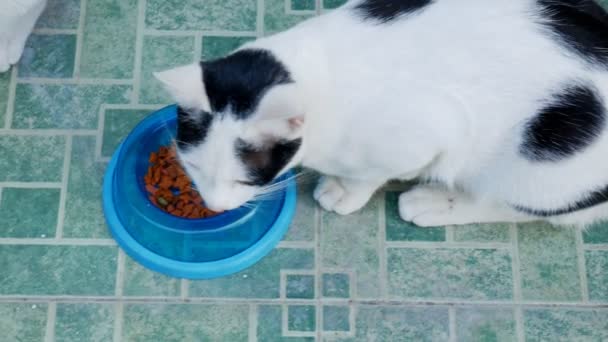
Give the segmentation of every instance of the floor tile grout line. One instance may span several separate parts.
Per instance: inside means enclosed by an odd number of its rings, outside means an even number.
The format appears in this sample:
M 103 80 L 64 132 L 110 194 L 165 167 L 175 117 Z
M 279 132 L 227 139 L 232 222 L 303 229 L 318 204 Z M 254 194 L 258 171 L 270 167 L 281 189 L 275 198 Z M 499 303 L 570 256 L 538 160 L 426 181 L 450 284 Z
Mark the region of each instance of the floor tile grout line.
M 608 244 L 587 244 L 583 246 L 584 250 L 590 250 L 588 251 L 595 250 L 608 251 Z
M 80 9 L 78 25 L 76 35 L 76 49 L 74 59 L 74 64 L 73 77 L 78 80 L 80 77 L 81 62 L 82 56 L 84 36 L 84 29 L 86 17 L 87 0 L 80 0 Z
M 109 85 L 131 85 L 134 81 L 131 79 L 124 79 L 102 78 L 55 78 L 33 77 L 25 77 L 21 78 L 17 78 L 15 82 L 22 84 L 29 84 L 52 85 Z
M 70 175 L 71 159 L 73 140 L 72 136 L 67 136 L 65 143 L 66 144 L 65 148 L 63 165 L 59 204 L 55 233 L 54 239 L 61 239 L 63 236 L 65 218 L 66 212 L 67 198 L 69 175 Z
M 144 28 L 142 32 L 144 36 L 157 37 L 184 37 L 200 35 L 205 36 L 230 37 L 254 37 L 257 35 L 257 31 L 228 31 L 216 30 L 218 31 L 210 30 L 162 30 L 150 29 Z
M 256 304 L 249 304 L 248 321 L 249 325 L 248 330 L 248 342 L 256 342 L 258 341 L 257 337 L 258 317 L 257 310 L 258 308 Z
M 314 217 L 315 221 L 314 228 L 314 246 L 315 268 L 314 270 L 315 278 L 315 336 L 317 341 L 321 341 L 322 335 L 323 318 L 322 305 L 322 281 L 321 248 L 321 236 L 323 224 L 323 214 L 319 208 L 315 205 L 314 210 Z
M 187 299 L 189 296 L 189 289 L 190 281 L 187 279 L 181 279 L 180 282 L 180 297 L 183 299 Z
M 59 239 L 51 238 L 0 238 L 0 245 L 30 245 L 53 246 L 116 246 L 116 242 L 111 239 L 67 238 L 64 237 Z
M 437 242 L 415 241 L 386 241 L 385 246 L 388 248 L 404 248 L 427 249 L 511 249 L 512 247 L 510 243 L 505 243 L 491 242 L 487 243 L 467 242 Z
M 455 241 L 455 237 L 454 239 L 455 233 L 454 231 L 455 227 L 453 226 L 446 226 L 445 229 L 446 236 L 445 234 L 446 240 L 444 241 L 450 243 Z
M 118 248 L 117 261 L 116 273 L 115 284 L 115 296 L 119 298 L 124 295 L 124 285 L 126 261 L 126 256 L 121 248 Z
M 513 297 L 517 302 L 521 302 L 523 297 L 522 294 L 521 274 L 519 252 L 518 224 L 512 223 L 510 227 L 511 239 L 512 276 L 513 286 Z M 523 335 L 524 327 L 523 316 L 521 306 L 515 306 L 515 326 L 518 342 L 524 342 Z
M 520 306 L 516 306 L 514 310 L 515 320 L 517 341 L 520 342 L 525 342 L 525 325 L 523 315 L 523 308 Z
M 202 34 L 196 34 L 194 37 L 194 44 L 193 59 L 193 63 L 199 63 L 202 59 L 202 50 L 203 38 Z
M 382 298 L 387 299 L 388 297 L 388 271 L 386 241 L 386 197 L 383 192 L 378 201 L 378 216 L 378 242 L 379 272 L 380 294 Z
M 63 183 L 59 182 L 0 182 L 0 187 L 9 188 L 34 189 L 61 189 Z
M 55 341 L 55 331 L 56 317 L 57 303 L 53 302 L 48 303 L 47 314 L 47 318 L 45 330 L 44 342 L 51 342 Z
M 47 302 L 70 303 L 110 303 L 121 302 L 125 303 L 180 304 L 204 304 L 208 305 L 223 304 L 242 304 L 275 305 L 279 304 L 292 305 L 314 305 L 316 300 L 310 299 L 251 298 L 219 297 L 190 297 L 184 300 L 178 296 L 91 296 L 69 295 L 0 295 L 0 303 L 38 303 Z M 608 309 L 608 302 L 558 302 L 524 301 L 477 300 L 457 299 L 438 299 L 434 298 L 424 299 L 417 299 L 397 298 L 389 300 L 371 299 L 324 298 L 324 304 L 331 305 L 345 305 L 350 304 L 362 306 L 424 307 L 438 306 L 445 307 L 450 305 L 480 307 L 505 307 L 512 308 L 516 307 L 545 308 L 597 308 Z
M 18 66 L 13 66 L 11 73 L 9 84 L 9 89 L 7 101 L 6 112 L 4 126 L 6 129 L 10 129 L 12 125 L 14 114 L 15 105 L 16 99 L 17 76 L 17 72 Z
M 257 7 L 256 28 L 256 36 L 259 38 L 264 36 L 265 32 L 265 0 L 257 0 Z
M 95 161 L 99 161 L 102 157 L 103 141 L 103 136 L 105 128 L 105 114 L 107 109 L 105 104 L 101 104 L 99 110 L 98 115 L 98 119 L 97 128 L 95 136 L 95 148 L 94 157 Z
M 121 302 L 117 302 L 115 305 L 114 323 L 113 336 L 113 342 L 120 342 L 122 341 L 122 337 L 124 317 L 124 304 Z
M 138 104 L 141 89 L 143 61 L 143 45 L 145 25 L 145 20 L 147 1 L 145 0 L 139 0 L 138 3 L 137 27 L 136 32 L 135 51 L 133 75 L 133 85 L 131 103 Z
M 448 340 L 450 342 L 455 342 L 457 341 L 456 320 L 456 311 L 454 305 L 450 305 L 448 308 L 449 331 L 449 335 Z
M 318 16 L 322 14 L 323 14 L 323 0 L 315 0 L 315 15 Z
M 581 297 L 583 302 L 589 302 L 589 295 L 588 280 L 587 275 L 585 253 L 584 246 L 582 229 L 575 229 L 576 247 L 577 258 L 578 264 L 579 280 L 581 289 Z
M 89 130 L 57 129 L 6 129 L 0 128 L 0 135 L 7 136 L 30 136 L 37 137 L 60 136 L 92 136 L 97 134 L 97 130 Z

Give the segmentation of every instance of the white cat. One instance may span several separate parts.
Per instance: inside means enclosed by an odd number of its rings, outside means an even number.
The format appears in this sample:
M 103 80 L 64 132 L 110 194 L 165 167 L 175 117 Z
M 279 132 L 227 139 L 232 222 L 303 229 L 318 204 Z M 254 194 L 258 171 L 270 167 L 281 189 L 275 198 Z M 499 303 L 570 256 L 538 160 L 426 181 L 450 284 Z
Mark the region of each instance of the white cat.
M 4 72 L 8 70 L 12 64 L 16 64 L 19 60 L 22 54 L 27 39 L 34 27 L 37 20 L 44 9 L 47 0 L 0 0 L 0 72 Z
M 181 67 L 156 74 L 179 103 L 178 141 L 181 160 L 212 210 L 232 209 L 267 192 L 270 181 L 294 166 L 303 165 L 325 174 L 313 194 L 324 209 L 347 215 L 363 207 L 377 189 L 390 179 L 423 179 L 427 183 L 401 195 L 398 205 L 402 218 L 421 226 L 464 224 L 477 222 L 549 220 L 558 223 L 584 224 L 608 217 L 608 108 L 608 13 L 591 0 L 355 0 L 328 14 L 308 20 L 287 31 L 248 44 L 225 58 Z

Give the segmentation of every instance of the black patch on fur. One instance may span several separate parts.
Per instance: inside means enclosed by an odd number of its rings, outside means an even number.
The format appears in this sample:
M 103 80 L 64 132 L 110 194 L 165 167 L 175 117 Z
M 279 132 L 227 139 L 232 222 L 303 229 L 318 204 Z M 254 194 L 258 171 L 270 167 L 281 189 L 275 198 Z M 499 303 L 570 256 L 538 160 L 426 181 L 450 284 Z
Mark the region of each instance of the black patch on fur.
M 605 111 L 604 104 L 592 87 L 575 85 L 567 88 L 552 99 L 548 105 L 541 109 L 537 116 L 530 120 L 524 132 L 523 142 L 520 146 L 520 153 L 528 160 L 538 162 L 555 162 L 573 155 L 593 143 L 603 131 L 605 126 Z
M 256 147 L 240 139 L 236 142 L 236 148 L 237 154 L 240 158 L 248 171 L 251 184 L 261 186 L 270 183 L 286 165 L 290 162 L 301 146 L 302 139 L 288 140 L 280 140 L 263 147 Z
M 535 209 L 522 206 L 514 206 L 515 209 L 521 212 L 534 216 L 542 217 L 546 217 L 562 215 L 572 213 L 581 210 L 587 209 L 600 204 L 608 201 L 608 186 L 607 186 L 599 190 L 590 193 L 586 199 L 575 202 L 567 207 L 566 208 L 552 209 Z
M 196 113 L 189 112 L 180 106 L 177 106 L 177 129 L 176 140 L 178 148 L 184 150 L 190 147 L 201 144 L 205 139 L 210 126 L 211 126 L 212 118 L 211 114 L 206 112 L 197 110 Z
M 537 0 L 538 5 L 541 7 L 543 15 L 548 20 L 543 24 L 551 29 L 554 33 L 558 35 L 562 43 L 565 47 L 592 62 L 601 63 L 608 67 L 608 12 L 593 0 Z
M 247 118 L 255 109 L 258 103 L 266 91 L 273 86 L 293 82 L 289 73 L 281 62 L 276 59 L 270 51 L 258 49 L 246 49 L 234 53 L 228 56 L 208 62 L 201 62 L 203 73 L 203 80 L 212 111 L 220 113 L 229 107 L 235 117 L 239 119 Z
M 376 20 L 385 23 L 392 21 L 399 17 L 404 15 L 416 13 L 422 10 L 431 4 L 435 0 L 364 0 L 354 8 L 365 20 Z

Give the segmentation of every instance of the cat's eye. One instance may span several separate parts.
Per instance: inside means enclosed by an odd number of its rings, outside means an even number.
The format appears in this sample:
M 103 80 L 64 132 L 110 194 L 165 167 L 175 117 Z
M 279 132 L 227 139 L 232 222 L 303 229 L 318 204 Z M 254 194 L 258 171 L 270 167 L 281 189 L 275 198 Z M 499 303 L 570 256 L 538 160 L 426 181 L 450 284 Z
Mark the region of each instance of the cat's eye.
M 242 180 L 237 180 L 236 183 L 241 185 L 248 186 L 255 186 L 256 184 L 254 182 Z

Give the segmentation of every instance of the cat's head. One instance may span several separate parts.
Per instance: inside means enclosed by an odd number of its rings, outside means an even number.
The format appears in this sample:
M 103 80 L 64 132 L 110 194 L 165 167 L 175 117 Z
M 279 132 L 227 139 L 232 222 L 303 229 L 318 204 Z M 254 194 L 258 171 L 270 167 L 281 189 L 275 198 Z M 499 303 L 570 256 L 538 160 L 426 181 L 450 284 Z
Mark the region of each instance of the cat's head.
M 196 185 L 209 208 L 217 211 L 234 209 L 251 200 L 276 178 L 296 163 L 301 151 L 303 129 L 305 124 L 303 102 L 299 97 L 298 86 L 284 65 L 267 50 L 244 49 L 220 59 L 183 66 L 155 74 L 178 103 L 178 121 L 176 138 L 179 157 L 185 169 Z

